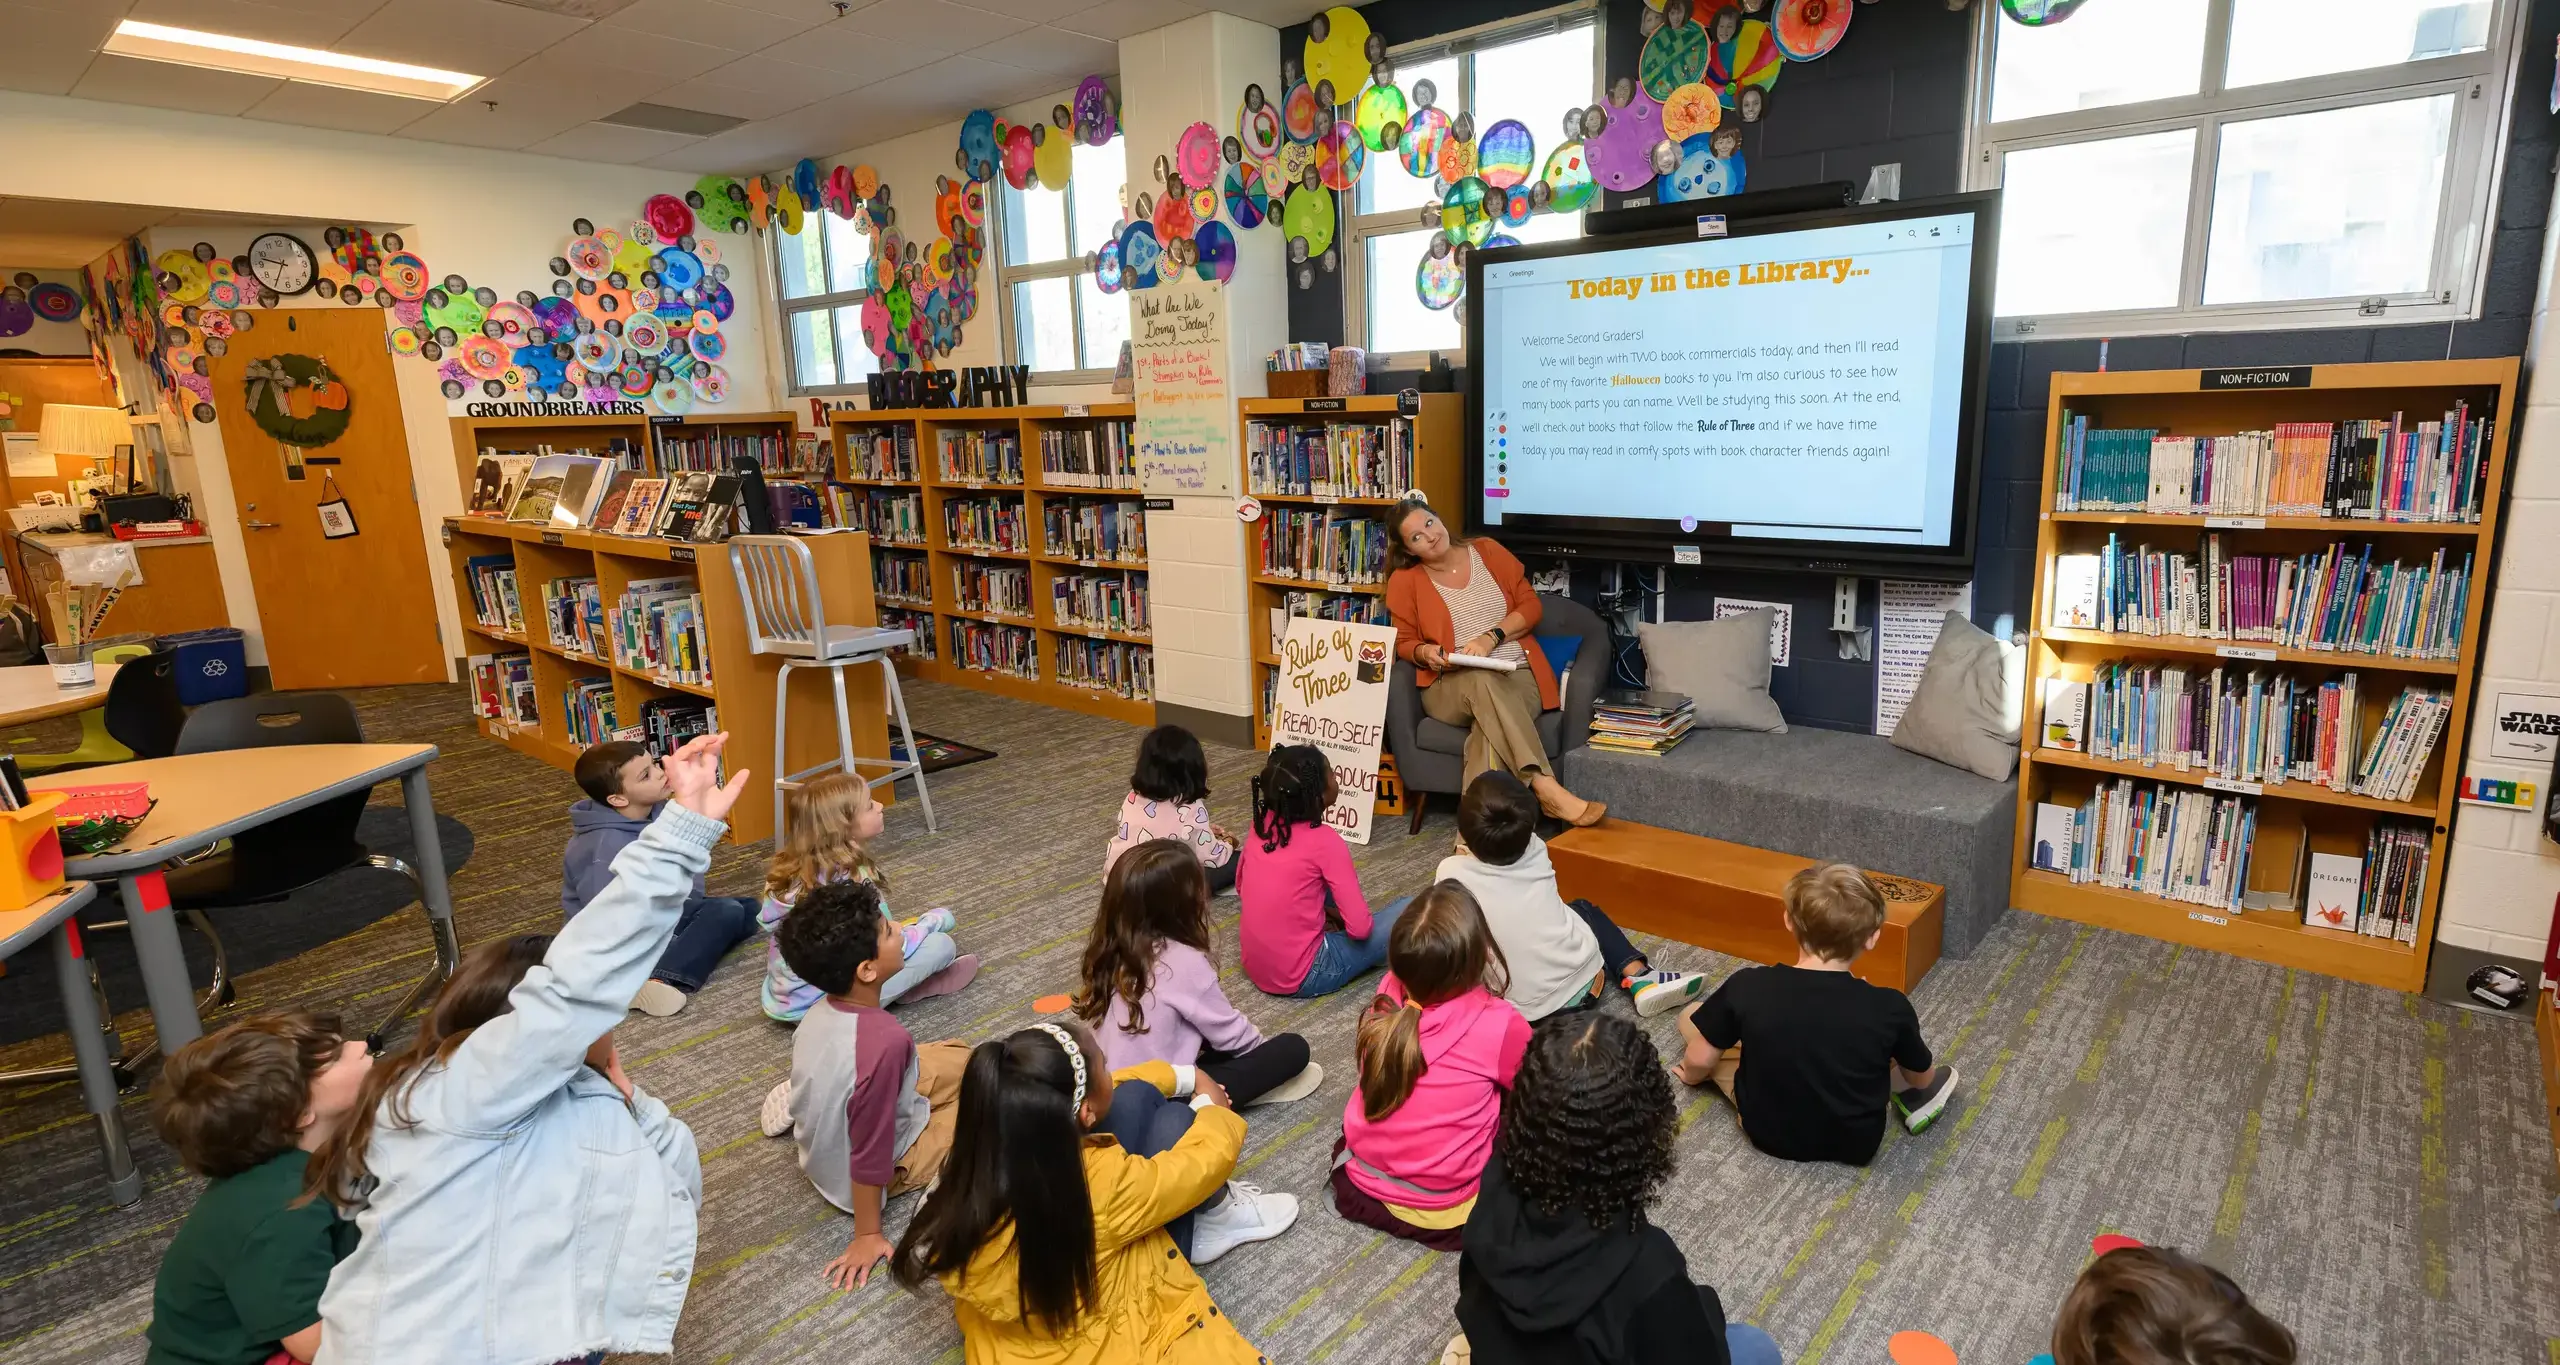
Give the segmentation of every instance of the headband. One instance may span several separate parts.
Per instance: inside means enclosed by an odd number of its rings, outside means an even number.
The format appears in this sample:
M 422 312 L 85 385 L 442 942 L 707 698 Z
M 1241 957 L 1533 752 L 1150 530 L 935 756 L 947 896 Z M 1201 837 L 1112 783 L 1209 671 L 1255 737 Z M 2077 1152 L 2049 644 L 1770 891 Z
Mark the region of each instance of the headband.
M 1069 1060 L 1073 1072 L 1074 1080 L 1070 1109 L 1079 1109 L 1087 1093 L 1088 1073 L 1086 1061 L 1076 1040 L 1068 1030 L 1056 1023 L 1040 1022 L 1030 1026 L 1051 1036 L 1060 1046 Z

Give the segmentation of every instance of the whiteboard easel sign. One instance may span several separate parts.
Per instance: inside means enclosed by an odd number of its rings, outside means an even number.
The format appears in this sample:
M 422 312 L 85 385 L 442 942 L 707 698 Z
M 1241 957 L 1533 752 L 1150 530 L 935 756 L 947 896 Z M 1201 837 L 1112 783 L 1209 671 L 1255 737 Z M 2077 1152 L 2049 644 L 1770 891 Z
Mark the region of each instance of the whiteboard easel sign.
M 1394 658 L 1393 626 L 1292 617 L 1282 638 L 1273 730 L 1273 745 L 1311 744 L 1324 752 L 1334 771 L 1339 791 L 1324 820 L 1350 842 L 1366 845 L 1371 835 L 1385 712 Z

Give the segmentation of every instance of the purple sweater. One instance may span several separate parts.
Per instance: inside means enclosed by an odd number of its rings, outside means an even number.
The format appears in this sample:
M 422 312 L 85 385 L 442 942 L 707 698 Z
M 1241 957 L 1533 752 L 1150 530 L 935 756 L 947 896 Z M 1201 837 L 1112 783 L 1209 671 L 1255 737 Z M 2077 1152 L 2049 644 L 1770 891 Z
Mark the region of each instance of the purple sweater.
M 1217 968 L 1200 949 L 1169 941 L 1159 944 L 1150 989 L 1141 1000 L 1142 1032 L 1128 1033 L 1128 1003 L 1115 998 L 1095 1031 L 1114 1071 L 1152 1060 L 1177 1065 L 1194 1065 L 1204 1045 L 1225 1053 L 1241 1053 L 1263 1041 L 1255 1027 L 1226 1000 L 1219 986 Z

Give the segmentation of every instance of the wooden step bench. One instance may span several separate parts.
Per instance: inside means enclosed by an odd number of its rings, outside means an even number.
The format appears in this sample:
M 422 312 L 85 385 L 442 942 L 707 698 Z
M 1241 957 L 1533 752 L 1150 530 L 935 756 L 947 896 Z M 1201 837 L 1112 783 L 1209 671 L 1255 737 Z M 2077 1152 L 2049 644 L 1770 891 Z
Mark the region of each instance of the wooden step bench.
M 1593 827 L 1569 831 L 1548 844 L 1562 896 L 1568 900 L 1588 898 L 1620 926 L 1764 963 L 1794 963 L 1800 952 L 1784 920 L 1783 889 L 1790 878 L 1816 860 L 1613 819 Z M 1939 959 L 1945 888 L 1908 878 L 1869 872 L 1886 901 L 1887 921 L 1876 948 L 1860 957 L 1853 970 L 1860 978 L 1908 992 Z

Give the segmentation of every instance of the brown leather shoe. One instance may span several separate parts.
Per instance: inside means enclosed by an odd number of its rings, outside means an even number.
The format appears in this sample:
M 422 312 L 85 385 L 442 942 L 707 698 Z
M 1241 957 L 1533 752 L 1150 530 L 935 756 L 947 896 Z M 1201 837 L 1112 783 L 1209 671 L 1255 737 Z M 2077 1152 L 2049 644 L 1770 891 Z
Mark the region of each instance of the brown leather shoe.
M 1583 813 L 1569 822 L 1574 828 L 1588 828 L 1597 824 L 1607 817 L 1607 802 L 1585 800 Z

